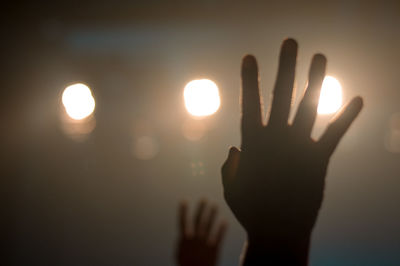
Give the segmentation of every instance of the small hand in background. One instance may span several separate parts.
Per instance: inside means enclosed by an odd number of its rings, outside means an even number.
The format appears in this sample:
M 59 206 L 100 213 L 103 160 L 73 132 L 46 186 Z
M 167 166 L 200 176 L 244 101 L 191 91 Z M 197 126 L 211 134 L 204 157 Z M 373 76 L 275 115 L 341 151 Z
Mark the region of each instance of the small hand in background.
M 226 222 L 221 222 L 216 226 L 217 206 L 210 206 L 204 199 L 198 203 L 196 212 L 193 217 L 193 219 L 187 220 L 188 208 L 187 203 L 183 202 L 180 203 L 178 215 L 179 221 L 179 236 L 177 248 L 177 265 L 182 266 L 213 266 L 217 264 L 220 249 L 226 230 L 227 226 Z M 216 227 L 216 232 L 212 233 L 214 227 Z

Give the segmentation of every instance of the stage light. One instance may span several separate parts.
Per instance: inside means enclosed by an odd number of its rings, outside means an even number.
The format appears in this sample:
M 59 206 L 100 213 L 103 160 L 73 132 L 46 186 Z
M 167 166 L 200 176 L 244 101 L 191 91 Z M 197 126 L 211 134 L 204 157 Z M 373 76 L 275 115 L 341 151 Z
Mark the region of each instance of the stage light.
M 206 79 L 202 79 L 200 80 L 194 80 L 190 82 L 185 86 L 184 91 L 184 99 L 186 108 L 189 113 L 194 116 L 199 117 L 208 116 L 213 114 L 219 109 L 220 105 L 220 99 L 219 90 L 217 86 L 213 81 Z
M 339 110 L 342 104 L 342 88 L 340 82 L 335 78 L 331 76 L 326 76 L 324 79 L 319 100 L 318 109 L 318 114 L 330 114 L 334 113 Z
M 90 88 L 84 84 L 78 83 L 67 87 L 64 91 L 62 95 L 62 102 L 65 108 L 65 110 L 69 117 L 75 120 L 81 120 L 87 117 L 92 114 L 95 108 L 95 101 L 93 97 Z

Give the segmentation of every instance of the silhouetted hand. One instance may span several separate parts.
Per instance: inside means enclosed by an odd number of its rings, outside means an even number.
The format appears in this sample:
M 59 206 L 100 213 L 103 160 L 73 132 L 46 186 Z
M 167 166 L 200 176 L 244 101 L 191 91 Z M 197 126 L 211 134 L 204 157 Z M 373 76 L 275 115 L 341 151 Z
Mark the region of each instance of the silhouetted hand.
M 309 72 L 308 85 L 293 122 L 289 125 L 288 120 L 292 99 L 297 51 L 297 43 L 292 38 L 284 41 L 281 48 L 279 68 L 272 101 L 268 123 L 263 122 L 264 113 L 259 91 L 257 59 L 250 55 L 244 57 L 242 64 L 242 95 L 241 150 L 231 148 L 227 160 L 222 168 L 222 173 L 225 198 L 232 211 L 247 232 L 249 245 L 245 261 L 245 265 L 266 265 L 267 261 L 271 262 L 275 265 L 306 265 L 310 235 L 318 214 L 322 202 L 325 178 L 329 159 L 341 138 L 361 110 L 363 103 L 360 97 L 354 98 L 329 125 L 326 131 L 318 141 L 311 139 L 311 131 L 316 118 L 321 85 L 325 75 L 326 59 L 322 54 L 314 54 Z M 271 257 L 265 261 L 265 256 Z
M 214 234 L 212 233 L 216 218 L 217 212 L 217 208 L 214 206 L 210 207 L 203 199 L 198 205 L 196 212 L 193 219 L 188 222 L 187 217 L 188 208 L 186 203 L 182 202 L 179 208 L 179 226 L 180 234 L 177 249 L 177 264 L 180 266 L 215 266 L 217 263 L 220 247 L 227 227 L 225 222 L 222 222 L 218 225 Z

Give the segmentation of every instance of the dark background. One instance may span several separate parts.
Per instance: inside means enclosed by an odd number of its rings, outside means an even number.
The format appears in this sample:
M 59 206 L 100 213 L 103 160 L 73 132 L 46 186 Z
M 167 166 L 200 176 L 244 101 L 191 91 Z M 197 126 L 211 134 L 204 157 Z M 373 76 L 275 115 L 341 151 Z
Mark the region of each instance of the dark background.
M 221 257 L 221 265 L 237 265 L 245 234 L 223 202 L 220 169 L 230 145 L 240 145 L 239 124 L 239 69 L 242 56 L 252 52 L 259 60 L 264 98 L 269 95 L 275 78 L 280 42 L 287 37 L 296 38 L 300 44 L 297 72 L 297 88 L 303 89 L 312 53 L 323 52 L 328 58 L 328 73 L 342 81 L 345 102 L 355 95 L 364 96 L 365 108 L 339 146 L 330 163 L 324 201 L 313 236 L 311 258 L 311 265 L 400 265 L 400 192 L 400 122 L 390 122 L 400 111 L 399 63 L 400 59 L 400 1 L 394 1 L 177 1 L 61 1 L 49 3 L 33 3 L 12 2 L 3 4 L 1 20 L 1 129 L 2 193 L 5 197 L 4 230 L 12 265 L 173 265 L 173 251 L 176 234 L 176 209 L 179 199 L 187 198 L 192 206 L 200 197 L 206 197 L 220 206 L 221 215 L 228 219 L 230 225 Z M 182 124 L 192 120 L 184 108 L 182 92 L 187 81 L 203 77 L 210 78 L 219 85 L 222 103 L 220 110 L 214 115 L 203 120 L 208 130 L 199 141 L 189 141 L 182 135 Z M 62 121 L 61 94 L 66 85 L 81 81 L 90 86 L 96 100 L 95 129 L 82 140 L 67 135 Z M 154 157 L 148 160 L 139 160 L 132 151 L 141 135 L 151 137 L 157 149 Z M 319 135 L 330 117 L 320 117 L 315 128 L 315 138 Z

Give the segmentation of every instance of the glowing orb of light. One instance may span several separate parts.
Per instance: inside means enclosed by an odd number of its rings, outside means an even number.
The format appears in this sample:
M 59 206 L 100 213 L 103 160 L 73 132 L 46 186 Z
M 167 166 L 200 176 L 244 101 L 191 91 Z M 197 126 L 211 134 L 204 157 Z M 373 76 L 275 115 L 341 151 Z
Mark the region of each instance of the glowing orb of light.
M 154 138 L 149 136 L 143 136 L 135 140 L 133 148 L 133 151 L 136 157 L 141 160 L 149 160 L 155 157 L 157 154 L 159 150 L 158 144 Z
M 92 114 L 95 108 L 95 101 L 92 95 L 91 91 L 88 86 L 78 83 L 67 87 L 64 91 L 62 95 L 62 102 L 69 117 L 75 120 L 81 120 L 87 117 Z
M 339 110 L 342 104 L 342 87 L 338 80 L 335 78 L 331 76 L 326 76 L 324 79 L 322 86 L 321 91 L 318 108 L 318 113 L 321 114 L 330 114 L 334 113 Z
M 184 97 L 185 105 L 187 110 L 191 115 L 199 117 L 212 115 L 219 109 L 220 105 L 220 99 L 219 90 L 217 86 L 213 81 L 206 79 L 202 79 L 198 80 L 194 80 L 190 82 L 185 86 L 184 91 Z

